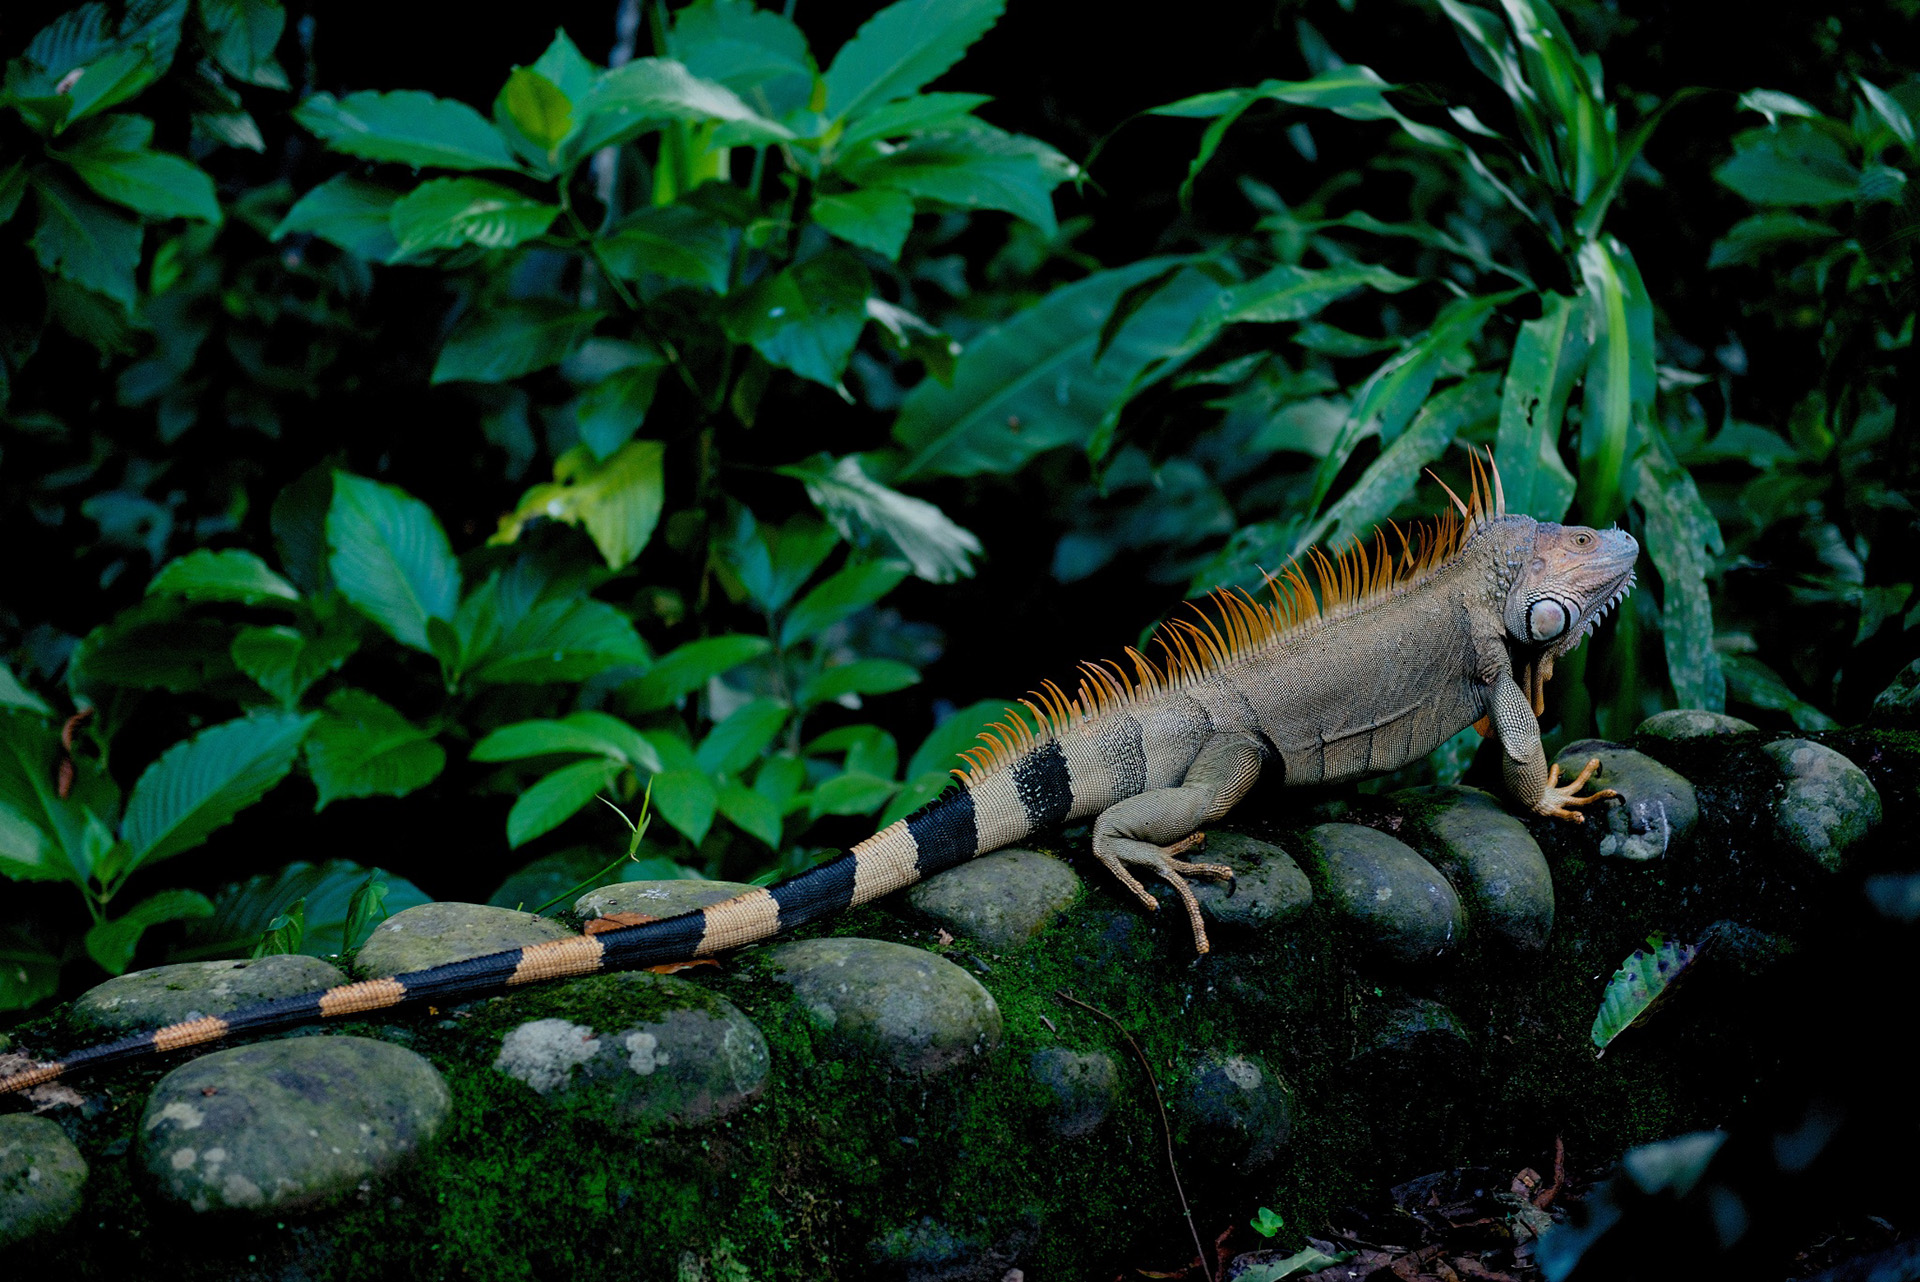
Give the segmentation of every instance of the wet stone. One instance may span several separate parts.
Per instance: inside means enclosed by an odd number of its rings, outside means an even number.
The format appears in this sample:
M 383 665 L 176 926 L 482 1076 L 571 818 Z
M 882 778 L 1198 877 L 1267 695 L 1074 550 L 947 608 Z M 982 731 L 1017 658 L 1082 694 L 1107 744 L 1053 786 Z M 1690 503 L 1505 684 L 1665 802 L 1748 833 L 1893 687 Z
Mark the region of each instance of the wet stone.
M 1642 753 L 1608 741 L 1587 738 L 1568 745 L 1557 758 L 1562 785 L 1578 774 L 1588 761 L 1597 757 L 1602 765 L 1583 790 L 1584 794 L 1611 788 L 1621 796 L 1586 807 L 1587 823 L 1604 825 L 1599 850 L 1602 855 L 1640 862 L 1660 858 L 1683 843 L 1691 834 L 1700 816 L 1693 785 L 1681 775 Z
M 634 913 L 655 918 L 665 918 L 707 907 L 752 891 L 755 887 L 741 883 L 692 879 L 644 880 L 610 884 L 583 895 L 574 904 L 574 912 L 583 919 L 591 920 L 620 913 Z
M 1263 932 L 1286 925 L 1312 905 L 1312 884 L 1291 856 L 1280 847 L 1236 833 L 1210 833 L 1202 850 L 1182 857 L 1192 861 L 1227 865 L 1236 872 L 1232 884 L 1194 878 L 1191 884 L 1206 920 L 1228 931 Z
M 1061 1048 L 1048 1048 L 1034 1051 L 1029 1062 L 1030 1075 L 1050 1095 L 1046 1122 L 1052 1133 L 1063 1138 L 1074 1138 L 1094 1132 L 1105 1122 L 1117 1100 L 1120 1083 L 1118 1068 L 1111 1057 L 1101 1052 L 1077 1052 Z
M 912 908 L 956 934 L 968 936 L 993 949 L 1014 949 L 1032 940 L 1059 914 L 1078 899 L 1083 889 L 1080 877 L 1061 860 L 1027 849 L 1006 849 L 967 862 L 915 885 L 907 894 Z
M 1464 1026 L 1449 1008 L 1431 999 L 1407 997 L 1368 1008 L 1359 1020 L 1357 1059 L 1375 1057 L 1405 1065 L 1440 1066 L 1456 1062 L 1470 1045 Z
M 870 1273 L 865 1274 L 876 1282 L 1000 1282 L 1019 1277 L 1018 1261 L 1038 1241 L 1039 1219 L 1029 1214 L 1023 1221 L 996 1236 L 987 1232 L 984 1224 L 966 1232 L 928 1215 L 884 1234 L 869 1244 Z
M 1455 947 L 1464 933 L 1465 921 L 1458 895 L 1443 875 L 1409 846 L 1374 829 L 1348 824 L 1323 824 L 1308 831 L 1316 876 L 1328 901 L 1390 960 L 1411 966 L 1435 961 Z
M 1551 873 L 1544 856 L 1528 829 L 1494 796 L 1475 788 L 1432 786 L 1404 790 L 1392 799 L 1422 814 L 1422 825 L 1441 849 L 1435 863 L 1478 914 L 1480 924 L 1494 936 L 1525 952 L 1544 950 L 1554 922 L 1555 902 Z
M 340 970 L 317 957 L 285 953 L 253 959 L 180 963 L 124 974 L 90 989 L 74 1001 L 66 1016 L 74 1032 L 97 1035 L 148 1030 L 209 1015 L 223 1016 L 252 1003 L 318 992 L 347 981 Z
M 1747 721 L 1721 713 L 1700 709 L 1673 709 L 1658 713 L 1644 720 L 1636 729 L 1635 734 L 1677 741 L 1726 734 L 1755 731 L 1759 728 Z
M 878 1059 L 905 1073 L 940 1073 L 991 1053 L 1001 1042 L 1002 1022 L 996 1002 L 975 978 L 947 959 L 907 945 L 851 937 L 802 941 L 778 946 L 765 955 L 775 979 L 790 986 L 829 1044 L 845 1052 Z
M 240 1210 L 267 1216 L 327 1206 L 395 1170 L 438 1133 L 450 1110 L 450 1094 L 439 1072 L 422 1056 L 385 1042 L 350 1036 L 308 1036 L 223 1050 L 195 1059 L 168 1074 L 154 1087 L 136 1132 L 139 1156 L 159 1197 L 197 1211 Z
M 1200 1059 L 1178 1089 L 1171 1103 L 1174 1135 L 1183 1152 L 1204 1153 L 1213 1164 L 1244 1173 L 1255 1171 L 1271 1163 L 1288 1141 L 1293 1118 L 1292 1103 L 1286 1090 L 1265 1063 L 1251 1056 L 1209 1054 Z
M 1920 722 L 1920 660 L 1916 660 L 1900 672 L 1889 685 L 1876 697 L 1869 715 L 1869 721 L 1876 724 L 1912 726 Z
M 79 1211 L 89 1166 L 59 1125 L 45 1118 L 22 1114 L 0 1114 L 0 1249 L 61 1228 Z
M 354 958 L 354 972 L 361 977 L 385 977 L 567 937 L 573 933 L 557 922 L 533 914 L 486 905 L 452 902 L 431 902 L 400 911 L 379 924 Z
M 1783 840 L 1814 859 L 1824 870 L 1837 871 L 1845 865 L 1850 849 L 1879 821 L 1883 812 L 1879 795 L 1863 770 L 1842 753 L 1805 739 L 1786 739 L 1767 744 L 1763 750 L 1786 778 L 1786 790 L 1773 804 L 1776 827 Z
M 528 1020 L 505 1034 L 493 1067 L 552 1100 L 577 1103 L 643 1125 L 692 1126 L 727 1116 L 750 1104 L 766 1087 L 771 1061 L 767 1043 L 757 1027 L 731 1004 L 686 981 L 641 972 L 583 978 L 568 987 L 568 1003 L 588 1003 L 600 1012 L 590 1025 L 562 1017 Z

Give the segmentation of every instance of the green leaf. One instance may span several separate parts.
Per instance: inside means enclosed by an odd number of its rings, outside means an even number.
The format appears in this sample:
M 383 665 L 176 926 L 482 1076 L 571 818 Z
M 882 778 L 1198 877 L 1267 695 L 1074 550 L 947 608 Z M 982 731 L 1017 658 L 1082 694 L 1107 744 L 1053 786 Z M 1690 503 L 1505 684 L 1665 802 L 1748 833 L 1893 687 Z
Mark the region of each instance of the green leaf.
M 955 363 L 962 350 L 959 343 L 917 315 L 883 299 L 869 296 L 865 305 L 866 314 L 879 324 L 893 347 L 907 357 L 921 361 L 930 375 L 942 385 L 951 385 Z
M 183 157 L 149 149 L 154 127 L 149 119 L 135 115 L 113 115 L 89 121 L 68 133 L 58 154 L 89 187 L 105 198 L 154 220 L 183 217 L 218 223 L 222 216 L 211 177 Z
M 293 954 L 301 952 L 305 936 L 306 905 L 305 898 L 294 901 L 267 923 L 251 954 L 253 959 L 269 956 Z
M 122 47 L 92 62 L 65 93 L 72 105 L 65 121 L 70 125 L 136 96 L 155 80 L 164 69 L 147 51 L 137 47 Z
M 399 196 L 394 190 L 347 174 L 339 174 L 312 189 L 296 201 L 270 235 L 275 242 L 295 233 L 309 233 L 369 261 L 384 262 L 396 257 L 399 248 L 391 227 L 391 211 Z
M 370 160 L 394 162 L 411 166 L 464 170 L 513 169 L 518 168 L 499 133 L 471 106 L 412 89 L 383 93 L 362 90 L 337 100 L 327 93 L 315 93 L 294 108 L 294 119 L 336 151 Z
M 584 527 L 610 566 L 618 570 L 633 562 L 645 547 L 658 520 L 664 501 L 663 444 L 647 440 L 627 443 L 603 462 L 594 463 L 590 449 L 582 444 L 555 461 L 555 482 L 530 487 L 513 513 L 502 517 L 490 544 L 514 543 L 527 521 L 540 517 Z
M 989 699 L 977 702 L 955 711 L 937 725 L 910 758 L 906 772 L 909 779 L 936 772 L 944 776 L 951 769 L 966 769 L 968 764 L 960 754 L 962 750 L 976 746 L 981 732 L 997 722 L 1006 722 L 1013 704 L 1012 700 Z
M 200 549 L 166 563 L 145 589 L 147 595 L 176 595 L 191 601 L 221 601 L 254 604 L 269 601 L 299 601 L 299 590 L 271 570 L 261 558 L 251 552 L 235 549 L 216 551 Z
M 172 746 L 141 774 L 128 799 L 122 834 L 131 847 L 132 867 L 141 867 L 192 849 L 275 786 L 288 772 L 315 715 L 280 712 L 258 712 L 212 727 Z
M 583 681 L 618 667 L 638 667 L 646 664 L 649 654 L 629 618 L 615 607 L 593 598 L 574 596 L 542 602 L 502 630 L 480 652 L 468 656 L 469 677 L 476 684 L 549 683 Z
M 791 21 L 748 0 L 703 0 L 680 9 L 675 15 L 668 49 L 694 74 L 744 93 L 768 82 L 791 77 L 805 77 L 805 88 L 810 90 L 813 75 L 805 36 Z
M 807 708 L 837 699 L 848 694 L 881 694 L 896 691 L 918 683 L 921 678 L 917 669 L 905 663 L 886 659 L 862 659 L 823 670 L 804 683 L 797 697 L 800 708 Z
M 1777 124 L 1780 117 L 1822 119 L 1822 113 L 1816 108 L 1795 96 L 1774 90 L 1756 89 L 1742 94 L 1737 104 L 1740 108 L 1759 112 L 1767 117 L 1769 125 Z
M 306 690 L 325 675 L 338 670 L 358 648 L 360 640 L 352 628 L 331 627 L 314 636 L 283 626 L 243 628 L 233 639 L 229 652 L 236 667 L 286 707 L 295 707 Z
M 718 812 L 742 830 L 775 850 L 779 850 L 782 834 L 782 810 L 775 802 L 738 783 L 726 783 L 717 787 L 715 791 Z
M 866 269 L 857 259 L 843 251 L 832 250 L 766 278 L 735 296 L 726 318 L 728 333 L 736 342 L 750 343 L 768 362 L 835 389 L 867 320 L 866 303 L 873 287 Z
M 516 723 L 489 733 L 472 750 L 471 759 L 488 762 L 514 760 L 556 754 L 583 754 L 612 757 L 636 768 L 658 773 L 663 767 L 653 744 L 622 720 L 598 711 L 578 711 L 558 720 L 535 720 Z
M 839 543 L 834 530 L 806 516 L 796 516 L 779 527 L 760 525 L 744 506 L 737 512 L 735 526 L 724 548 L 725 556 L 755 604 L 768 615 L 783 609 Z
M 1219 285 L 1197 270 L 1181 273 L 1129 318 L 1097 362 L 1094 358 L 1102 328 L 1123 292 L 1165 270 L 1171 259 L 1148 259 L 1063 286 L 999 326 L 972 340 L 957 363 L 951 387 L 926 379 L 908 395 L 893 429 L 894 438 L 908 453 L 894 480 L 921 476 L 1012 472 L 1038 453 L 1064 445 L 1084 446 L 1144 368 L 1177 352 L 1197 316 L 1217 298 Z
M 568 95 L 536 68 L 516 68 L 508 79 L 502 91 L 504 105 L 513 123 L 526 138 L 542 150 L 551 153 L 570 132 L 573 124 L 573 104 Z
M 875 13 L 839 51 L 824 76 L 827 115 L 836 119 L 855 118 L 893 100 L 911 95 L 952 67 L 1000 17 L 1006 0 L 902 0 Z
M 716 146 L 749 143 L 774 143 L 793 140 L 791 131 L 753 111 L 730 87 L 693 75 L 685 66 L 669 58 L 638 58 L 599 77 L 577 110 L 580 117 L 602 117 L 603 126 L 619 130 L 594 138 L 596 145 L 609 145 L 655 125 L 670 121 L 715 121 L 722 126 L 713 139 Z
M 1625 959 L 1608 984 L 1591 1029 L 1591 1041 L 1600 1055 L 1625 1030 L 1641 1023 L 1692 963 L 1698 954 L 1696 946 L 1674 941 L 1660 942 L 1657 937 L 1648 941 L 1648 948 L 1635 951 Z
M 652 780 L 652 806 L 667 822 L 697 846 L 704 840 L 711 827 L 718 805 L 718 796 L 712 780 L 702 771 L 682 768 L 656 774 Z
M 57 991 L 62 960 L 61 952 L 45 939 L 38 925 L 16 922 L 0 925 L 0 1010 L 21 1010 L 45 1000 Z
M 1559 452 L 1561 426 L 1573 384 L 1586 366 L 1588 301 L 1548 292 L 1542 294 L 1542 316 L 1521 325 L 1506 373 L 1495 452 L 1509 511 L 1557 522 L 1563 518 L 1575 493 L 1575 480 Z
M 374 928 L 390 915 L 385 905 L 392 886 L 382 878 L 378 870 L 368 873 L 368 878 L 350 897 L 343 929 L 343 944 L 346 951 L 356 950 L 364 944 Z
M 851 244 L 877 252 L 890 260 L 896 260 L 912 226 L 914 206 L 912 197 L 900 191 L 877 189 L 816 196 L 810 208 L 812 218 L 828 231 Z
M 208 49 L 222 69 L 241 81 L 267 88 L 285 90 L 290 87 L 285 73 L 273 56 L 285 26 L 285 12 L 278 0 L 199 0 L 199 12 L 211 38 Z
M 554 39 L 532 67 L 565 95 L 571 103 L 577 103 L 588 91 L 597 69 L 580 51 L 564 30 L 556 30 Z
M 1780 126 L 1742 132 L 1734 138 L 1735 155 L 1713 171 L 1716 179 L 1753 203 L 1765 205 L 1830 204 L 1852 199 L 1860 194 L 1862 175 L 1848 158 L 1843 144 L 1820 125 L 1793 120 Z
M 0 173 L 0 225 L 7 223 L 17 212 L 26 192 L 28 183 L 25 160 L 16 160 Z
M 1661 634 L 1671 683 L 1680 706 L 1721 712 L 1725 706 L 1726 683 L 1714 643 L 1715 631 L 1708 580 L 1725 545 L 1718 524 L 1689 472 L 1675 460 L 1663 435 L 1638 462 L 1640 477 L 1635 494 L 1645 516 L 1645 542 L 1661 578 Z
M 970 119 L 970 112 L 991 100 L 988 96 L 964 93 L 922 93 L 879 107 L 848 123 L 838 138 L 836 146 L 841 153 L 851 152 L 863 143 L 895 138 L 923 132 L 972 127 L 976 122 Z
M 442 349 L 429 381 L 435 384 L 459 380 L 498 384 L 559 363 L 584 340 L 607 313 L 585 310 L 552 300 L 525 299 L 479 309 L 462 318 Z
M 505 186 L 482 179 L 463 177 L 437 179 L 424 183 L 396 201 L 390 211 L 390 227 L 401 254 L 473 244 L 487 249 L 510 248 L 542 235 L 560 213 L 559 207 L 533 199 Z M 435 382 L 443 379 L 436 367 Z
M 1912 118 L 1898 100 L 1863 77 L 1856 76 L 1856 82 L 1872 110 L 1902 144 L 1911 149 L 1915 146 L 1916 136 L 1914 123 Z
M 432 654 L 427 632 L 428 619 L 451 620 L 459 594 L 460 574 L 443 529 L 428 507 L 399 489 L 345 472 L 335 472 L 333 497 L 326 520 L 330 573 L 343 596 L 403 645 Z
M 1604 524 L 1618 518 L 1623 503 L 1635 422 L 1645 422 L 1656 389 L 1652 305 L 1631 254 L 1617 239 L 1609 236 L 1582 246 L 1578 258 L 1594 319 L 1592 344 L 1583 381 L 1584 398 L 1580 444 L 1580 495 L 1582 512 L 1590 524 Z
M 617 221 L 596 242 L 596 251 L 609 270 L 626 280 L 637 280 L 647 273 L 704 286 L 720 294 L 727 289 L 735 232 L 711 213 L 683 203 L 644 208 Z
M 625 860 L 610 866 L 607 851 L 594 846 L 585 846 L 559 851 L 534 859 L 506 877 L 486 902 L 493 906 L 531 911 L 541 905 L 555 903 L 571 909 L 574 897 L 619 880 L 623 869 L 633 865 Z
M 683 696 L 706 685 L 709 681 L 769 651 L 773 646 L 767 638 L 747 635 L 724 635 L 686 643 L 660 658 L 645 675 L 625 688 L 628 701 L 636 711 L 643 712 L 666 708 Z
M 1585 201 L 1574 219 L 1574 235 L 1589 240 L 1598 233 L 1610 205 L 1655 129 L 1671 108 L 1708 91 L 1698 87 L 1687 87 L 1671 95 L 1643 119 L 1619 146 L 1617 156 L 1611 159 L 1612 168 Z
M 1832 225 L 1796 214 L 1775 211 L 1753 215 L 1734 224 L 1723 237 L 1713 244 L 1707 267 L 1714 269 L 1735 265 L 1756 265 L 1769 253 L 1792 246 L 1812 246 L 1838 239 L 1840 234 Z
M 1827 713 L 1798 696 L 1774 670 L 1761 661 L 1745 654 L 1722 654 L 1720 660 L 1729 695 L 1756 708 L 1786 712 L 1800 730 L 1829 730 L 1838 728 L 1839 723 Z
M 663 358 L 616 370 L 587 389 L 573 404 L 575 425 L 581 439 L 596 460 L 604 460 L 624 446 L 644 423 L 646 414 L 653 401 L 665 363 Z
M 1282 1216 L 1268 1207 L 1261 1206 L 1249 1226 L 1263 1237 L 1271 1238 L 1284 1227 L 1285 1222 Z
M 36 694 L 22 684 L 6 664 L 0 662 L 0 708 L 17 708 L 47 716 L 53 716 L 51 707 Z
M 164 688 L 176 693 L 202 689 L 233 674 L 228 652 L 232 626 L 213 619 L 181 617 L 182 606 L 174 599 L 148 598 L 87 634 L 69 662 L 68 686 L 77 693 L 100 693 L 107 687 Z
M 1346 1251 L 1329 1254 L 1316 1247 L 1309 1246 L 1297 1252 L 1279 1259 L 1263 1259 L 1236 1275 L 1236 1282 L 1285 1282 L 1319 1272 L 1355 1258 L 1356 1252 Z M 1253 1226 L 1257 1230 L 1261 1224 L 1257 1218 Z M 1272 1214 L 1265 1208 L 1261 1208 L 1263 1213 Z
M 315 812 L 343 797 L 406 796 L 436 779 L 444 768 L 446 753 L 430 734 L 417 728 L 387 703 L 364 691 L 349 688 L 336 691 L 326 702 L 327 711 L 313 726 L 304 745 L 308 769 L 318 790 Z
M 1282 265 L 1245 284 L 1222 291 L 1214 305 L 1197 319 L 1187 341 L 1195 350 L 1228 323 L 1268 323 L 1301 320 L 1318 313 L 1328 305 L 1367 287 L 1388 294 L 1406 290 L 1422 282 L 1371 264 L 1349 262 L 1318 270 Z
M 601 757 L 570 764 L 553 771 L 523 792 L 511 808 L 507 822 L 509 845 L 516 848 L 556 827 L 575 814 L 608 787 L 622 766 Z
M 870 814 L 879 809 L 900 787 L 895 782 L 863 771 L 849 770 L 822 783 L 814 789 L 810 806 L 810 816 Z
M 791 711 L 784 703 L 768 699 L 756 699 L 742 705 L 712 729 L 695 753 L 695 763 L 700 769 L 712 774 L 737 774 L 758 759 L 786 723 Z
M 189 923 L 183 944 L 172 952 L 169 960 L 178 961 L 247 955 L 275 918 L 297 902 L 303 904 L 302 937 L 296 949 L 313 956 L 333 956 L 346 950 L 346 926 L 355 899 L 373 877 L 388 887 L 382 908 L 390 914 L 431 901 L 429 897 L 405 879 L 344 860 L 333 860 L 318 866 L 296 862 L 227 887 L 214 898 L 214 916 Z
M 171 922 L 211 917 L 215 911 L 212 901 L 198 891 L 174 889 L 158 892 L 116 919 L 98 921 L 87 931 L 84 942 L 88 954 L 101 968 L 113 975 L 123 974 L 131 960 L 146 929 Z
M 29 242 L 41 267 L 131 309 L 137 292 L 134 276 L 140 262 L 142 233 L 139 224 L 96 200 L 58 171 L 43 168 L 32 175 L 39 216 L 35 231 Z
M 875 820 L 876 827 L 882 829 L 912 814 L 937 798 L 955 782 L 947 771 L 933 771 L 915 775 L 909 772 L 908 781 L 893 797 Z
M 918 135 L 892 148 L 872 147 L 848 155 L 838 166 L 842 175 L 863 188 L 888 189 L 967 210 L 1002 210 L 1032 224 L 1050 238 L 1059 232 L 1050 192 L 1077 169 L 1061 155 L 1033 139 L 1012 135 L 982 125 L 969 129 Z
M 929 582 L 944 583 L 973 574 L 972 558 L 983 552 L 979 539 L 927 501 L 902 494 L 870 478 L 855 455 L 835 460 L 823 453 L 803 462 L 777 469 L 783 474 L 801 480 L 812 503 L 847 541 L 858 547 L 907 560 L 915 575 Z M 785 604 L 783 599 L 768 608 Z
M 799 601 L 788 615 L 781 629 L 781 645 L 791 646 L 801 641 L 812 639 L 855 612 L 873 604 L 890 592 L 909 574 L 910 566 L 898 561 L 865 561 L 849 565 L 820 584 Z

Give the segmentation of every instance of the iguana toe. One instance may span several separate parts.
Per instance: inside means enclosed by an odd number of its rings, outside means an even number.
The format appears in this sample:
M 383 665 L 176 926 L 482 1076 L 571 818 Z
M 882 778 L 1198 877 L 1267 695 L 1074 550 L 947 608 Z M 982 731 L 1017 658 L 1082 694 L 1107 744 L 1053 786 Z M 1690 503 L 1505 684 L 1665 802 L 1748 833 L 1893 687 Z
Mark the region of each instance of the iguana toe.
M 1550 766 L 1545 787 L 1541 798 L 1534 808 L 1537 813 L 1582 824 L 1586 818 L 1579 809 L 1607 799 L 1619 797 L 1620 793 L 1611 789 L 1602 789 L 1584 796 L 1578 795 L 1587 782 L 1600 768 L 1600 761 L 1597 757 L 1589 760 L 1577 776 L 1565 785 L 1557 785 L 1560 768 L 1557 763 Z

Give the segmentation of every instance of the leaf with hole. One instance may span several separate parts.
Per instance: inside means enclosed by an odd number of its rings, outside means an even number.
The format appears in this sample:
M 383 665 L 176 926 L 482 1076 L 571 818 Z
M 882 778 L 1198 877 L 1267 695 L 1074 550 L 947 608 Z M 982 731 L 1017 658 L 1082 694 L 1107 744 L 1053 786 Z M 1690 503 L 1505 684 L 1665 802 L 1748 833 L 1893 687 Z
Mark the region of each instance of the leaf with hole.
M 1663 941 L 1656 935 L 1648 940 L 1646 948 L 1635 951 L 1625 959 L 1608 984 L 1591 1029 L 1591 1040 L 1600 1056 L 1621 1033 L 1642 1023 L 1698 956 L 1698 947 L 1677 940 Z

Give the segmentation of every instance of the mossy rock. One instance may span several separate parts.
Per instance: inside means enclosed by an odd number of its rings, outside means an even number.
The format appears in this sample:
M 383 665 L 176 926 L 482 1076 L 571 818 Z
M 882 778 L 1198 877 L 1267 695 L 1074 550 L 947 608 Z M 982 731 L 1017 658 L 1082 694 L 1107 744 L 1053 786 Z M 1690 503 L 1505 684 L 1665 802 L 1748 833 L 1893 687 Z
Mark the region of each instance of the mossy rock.
M 0 1249 L 61 1229 L 79 1211 L 89 1171 L 86 1161 L 58 1124 L 45 1118 L 19 1114 L 0 1114 Z
M 909 903 L 918 912 L 955 933 L 971 937 L 992 950 L 1010 950 L 1026 944 L 1062 912 L 1078 900 L 1084 889 L 1080 877 L 1060 859 L 1029 850 L 1006 849 L 977 858 L 923 881 L 908 892 Z
M 1194 878 L 1191 884 L 1204 916 L 1227 934 L 1257 935 L 1284 927 L 1306 912 L 1313 902 L 1312 884 L 1293 858 L 1282 847 L 1238 833 L 1210 833 L 1202 851 L 1184 858 L 1232 867 L 1236 877 L 1230 884 Z
M 1702 709 L 1673 709 L 1660 712 L 1642 721 L 1635 731 L 1636 736 L 1649 736 L 1672 741 L 1679 741 L 1735 733 L 1752 732 L 1758 729 L 1754 724 L 1726 714 Z
M 1641 863 L 1663 857 L 1689 840 L 1700 817 L 1694 785 L 1675 771 L 1643 753 L 1609 741 L 1588 738 L 1568 744 L 1557 757 L 1562 785 L 1575 778 L 1591 759 L 1601 764 L 1583 792 L 1613 789 L 1621 795 L 1585 807 L 1586 822 L 1604 827 L 1599 849 L 1602 855 Z
M 1458 946 L 1467 926 L 1458 894 L 1444 876 L 1413 849 L 1384 833 L 1357 824 L 1322 824 L 1308 831 L 1315 872 L 1327 901 L 1382 958 L 1408 966 L 1435 962 Z
M 1881 820 L 1882 808 L 1879 794 L 1865 773 L 1854 762 L 1832 748 L 1804 739 L 1787 739 L 1768 744 L 1763 750 L 1786 778 L 1786 790 L 1774 803 L 1773 812 L 1780 838 L 1828 871 L 1839 871 L 1847 862 L 1851 849 Z
M 756 887 L 741 883 L 692 879 L 644 880 L 615 883 L 590 891 L 575 901 L 574 910 L 581 919 L 592 920 L 620 913 L 633 913 L 654 918 L 665 918 L 707 907 L 752 891 Z
M 354 958 L 354 972 L 361 977 L 386 977 L 568 937 L 574 933 L 559 923 L 530 913 L 486 905 L 442 901 L 418 905 L 395 914 L 379 924 Z
M 144 1031 L 209 1015 L 222 1016 L 254 1003 L 318 992 L 346 981 L 341 971 L 318 957 L 284 953 L 255 959 L 179 963 L 133 972 L 112 978 L 80 995 L 67 1010 L 68 1025 L 78 1034 L 99 1035 Z
M 1047 1124 L 1052 1133 L 1064 1139 L 1089 1135 L 1105 1123 L 1117 1103 L 1120 1086 L 1119 1070 L 1111 1056 L 1100 1052 L 1079 1052 L 1055 1046 L 1034 1051 L 1029 1061 L 1030 1076 L 1048 1093 Z
M 1002 1040 L 1001 1012 L 990 993 L 974 977 L 939 955 L 901 944 L 861 938 L 831 938 L 778 945 L 765 956 L 773 977 L 790 988 L 830 1046 L 838 1051 L 876 1059 L 903 1073 L 936 1074 L 984 1059 Z
M 1494 937 L 1521 951 L 1538 952 L 1545 948 L 1554 924 L 1555 902 L 1552 874 L 1542 851 L 1527 828 L 1496 797 L 1475 788 L 1432 786 L 1405 790 L 1392 798 L 1420 816 L 1420 824 L 1439 847 L 1435 863 L 1477 915 L 1477 924 Z
M 1289 1093 L 1262 1059 L 1251 1055 L 1212 1052 L 1200 1057 L 1175 1093 L 1170 1107 L 1176 1139 L 1191 1151 L 1204 1154 L 1208 1165 L 1228 1168 L 1240 1174 L 1255 1172 L 1271 1164 L 1287 1143 L 1293 1126 L 1293 1107 Z

